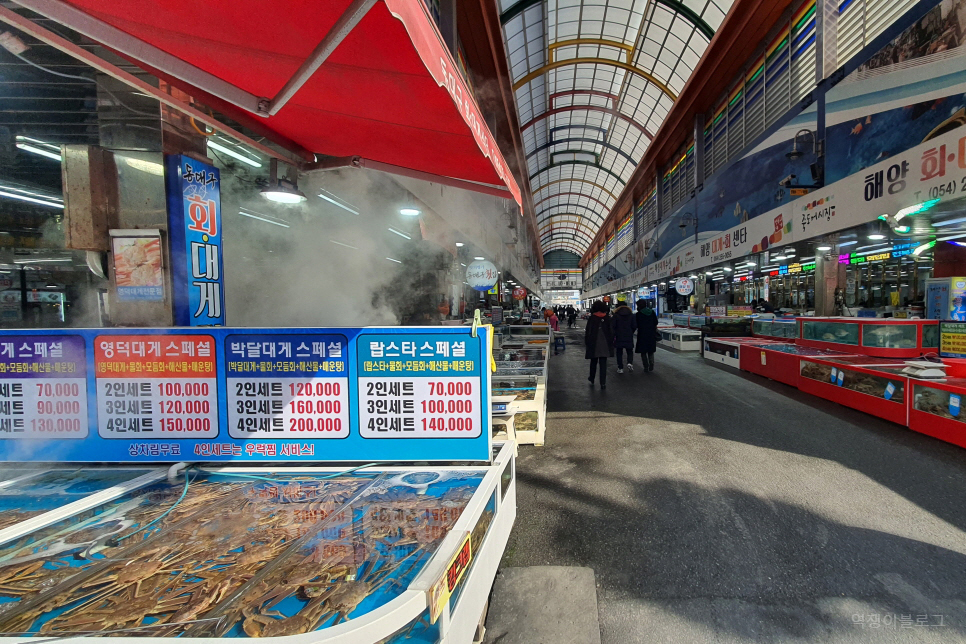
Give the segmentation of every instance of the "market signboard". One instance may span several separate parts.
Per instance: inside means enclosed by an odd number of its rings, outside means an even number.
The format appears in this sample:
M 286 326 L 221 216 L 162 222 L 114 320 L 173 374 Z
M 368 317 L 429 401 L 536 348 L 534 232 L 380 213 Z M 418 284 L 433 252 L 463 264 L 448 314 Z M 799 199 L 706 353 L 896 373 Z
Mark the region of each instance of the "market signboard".
M 429 328 L 239 329 L 214 327 L 204 328 L 0 331 L 0 461 L 152 462 L 191 461 L 437 461 L 490 459 L 490 383 L 488 334 L 463 328 Z
M 966 323 L 960 322 L 946 322 L 944 321 L 940 323 L 940 356 L 951 358 L 966 358 Z
M 171 248 L 175 322 L 177 326 L 220 326 L 225 324 L 222 233 L 219 170 L 213 166 L 182 155 L 168 155 L 166 162 L 167 202 Z

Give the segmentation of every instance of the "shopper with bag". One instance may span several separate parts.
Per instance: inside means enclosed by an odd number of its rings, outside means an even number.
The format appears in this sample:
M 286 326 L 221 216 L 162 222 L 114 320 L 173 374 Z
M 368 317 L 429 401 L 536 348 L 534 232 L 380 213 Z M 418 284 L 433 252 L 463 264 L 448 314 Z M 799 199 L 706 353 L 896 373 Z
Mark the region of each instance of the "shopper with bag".
M 615 335 L 615 344 L 617 356 L 617 374 L 624 374 L 623 358 L 626 353 L 628 371 L 633 371 L 634 333 L 637 327 L 636 318 L 625 299 L 620 299 L 614 313 L 613 324 Z
M 637 338 L 636 352 L 641 354 L 644 371 L 650 372 L 654 370 L 654 355 L 656 351 L 656 344 L 660 337 L 658 330 L 658 322 L 656 314 L 651 307 L 651 301 L 640 299 L 638 303 L 636 316 Z
M 612 319 L 608 313 L 606 304 L 598 302 L 593 305 L 591 314 L 586 325 L 585 336 L 585 358 L 590 360 L 590 373 L 588 379 L 593 386 L 598 368 L 600 366 L 600 385 L 602 390 L 606 388 L 607 358 L 614 356 L 614 333 Z

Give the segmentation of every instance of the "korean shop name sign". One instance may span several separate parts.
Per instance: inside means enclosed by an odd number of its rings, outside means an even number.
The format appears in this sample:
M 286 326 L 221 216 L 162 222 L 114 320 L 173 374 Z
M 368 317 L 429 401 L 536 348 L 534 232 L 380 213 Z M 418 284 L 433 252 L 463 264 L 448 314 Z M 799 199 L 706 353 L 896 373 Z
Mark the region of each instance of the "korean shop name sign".
M 0 331 L 0 461 L 127 462 L 214 461 L 485 461 L 490 459 L 490 385 L 488 334 L 473 336 L 468 328 L 398 328 L 272 329 L 211 327 L 207 328 L 38 330 Z
M 213 166 L 182 155 L 168 155 L 166 161 L 167 201 L 172 262 L 172 279 L 174 287 L 174 317 L 176 326 L 220 326 L 225 324 L 220 187 L 219 170 Z

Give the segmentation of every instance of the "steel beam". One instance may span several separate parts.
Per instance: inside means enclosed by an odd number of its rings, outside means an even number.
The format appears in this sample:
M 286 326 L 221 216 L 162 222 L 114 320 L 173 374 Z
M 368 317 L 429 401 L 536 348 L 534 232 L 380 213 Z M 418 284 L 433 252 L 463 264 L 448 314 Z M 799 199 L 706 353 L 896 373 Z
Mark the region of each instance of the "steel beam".
M 214 75 L 141 40 L 60 0 L 15 0 L 18 4 L 67 27 L 93 40 L 179 80 L 186 82 L 236 106 L 253 113 L 259 114 L 259 104 L 268 100 L 250 93 Z
M 562 67 L 580 64 L 595 64 L 618 67 L 635 74 L 656 86 L 673 101 L 677 99 L 676 95 L 661 81 L 651 74 L 640 69 L 633 65 L 618 61 L 600 58 L 576 58 L 550 62 L 532 71 L 513 84 L 514 91 L 533 80 L 541 76 L 548 71 Z
M 375 4 L 377 0 L 355 0 L 340 17 L 312 53 L 270 102 L 267 106 L 263 104 L 259 106 L 260 112 L 268 116 L 277 114 L 310 78 L 335 50 Z M 266 108 L 263 113 L 261 108 Z

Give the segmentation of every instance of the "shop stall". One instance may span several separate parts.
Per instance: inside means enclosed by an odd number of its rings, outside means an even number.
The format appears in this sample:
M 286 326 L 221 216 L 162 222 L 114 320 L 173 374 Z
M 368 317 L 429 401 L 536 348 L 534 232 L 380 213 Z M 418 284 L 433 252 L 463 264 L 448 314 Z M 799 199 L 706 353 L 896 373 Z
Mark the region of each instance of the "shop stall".
M 947 378 L 940 381 L 912 380 L 909 396 L 911 403 L 908 410 L 908 427 L 913 430 L 962 447 L 966 447 L 966 416 L 960 410 L 962 396 L 966 396 L 966 378 Z
M 889 364 L 888 360 L 875 359 L 864 356 L 849 356 L 831 357 L 812 356 L 801 358 L 799 388 L 803 391 L 863 412 L 907 426 L 910 390 L 910 379 L 903 371 L 905 364 Z
M 799 321 L 794 318 L 757 318 L 752 320 L 752 335 L 759 338 L 780 340 L 785 341 L 798 339 L 799 333 Z
M 491 441 L 490 349 L 486 334 L 464 329 L 397 327 L 356 329 L 122 329 L 0 333 L 0 343 L 15 347 L 0 376 L 0 459 L 12 463 L 0 485 L 3 524 L 0 528 L 0 631 L 9 637 L 176 638 L 191 640 L 297 637 L 298 642 L 472 642 L 515 516 L 514 445 Z
M 549 326 L 510 326 L 499 348 L 494 348 L 494 358 L 497 368 L 493 378 L 493 395 L 516 397 L 512 402 L 513 415 L 511 420 L 517 443 L 542 446 L 545 440 L 547 407 L 546 393 L 548 372 L 547 367 L 551 337 Z
M 681 351 L 700 351 L 702 346 L 702 335 L 700 331 L 675 326 L 673 327 L 659 327 L 658 329 L 661 339 L 657 343 L 661 346 Z
M 795 387 L 799 387 L 800 360 L 807 357 L 838 357 L 847 355 L 846 353 L 832 350 L 800 346 L 781 342 L 750 342 L 742 345 L 742 351 L 739 358 L 741 369 Z

